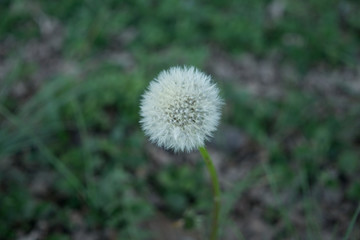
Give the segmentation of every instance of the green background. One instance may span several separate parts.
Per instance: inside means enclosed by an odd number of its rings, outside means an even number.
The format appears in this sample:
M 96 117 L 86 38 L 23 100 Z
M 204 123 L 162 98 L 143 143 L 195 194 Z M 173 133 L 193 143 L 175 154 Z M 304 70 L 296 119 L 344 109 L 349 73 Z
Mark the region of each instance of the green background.
M 66 0 L 60 1 L 38 0 L 2 0 L 0 4 L 0 239 L 24 239 L 32 236 L 39 239 L 183 239 L 204 239 L 208 231 L 211 195 L 209 182 L 199 153 L 177 154 L 164 151 L 149 143 L 139 126 L 139 99 L 150 81 L 162 70 L 175 65 L 192 65 L 213 76 L 226 103 L 220 128 L 208 147 L 218 168 L 223 191 L 223 206 L 221 226 L 221 239 L 343 239 L 355 239 L 360 235 L 356 211 L 360 198 L 360 86 L 359 60 L 360 52 L 360 3 L 354 0 L 315 0 L 301 1 L 279 0 L 150 1 L 140 0 Z

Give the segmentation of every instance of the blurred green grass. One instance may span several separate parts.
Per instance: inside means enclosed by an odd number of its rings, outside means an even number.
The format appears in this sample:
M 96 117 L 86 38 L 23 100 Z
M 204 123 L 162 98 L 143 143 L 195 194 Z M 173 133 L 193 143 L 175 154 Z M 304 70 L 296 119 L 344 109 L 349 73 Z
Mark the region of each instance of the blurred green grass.
M 204 230 L 203 224 L 210 209 L 209 191 L 206 187 L 206 179 L 201 170 L 203 165 L 176 164 L 160 168 L 150 167 L 145 147 L 145 138 L 139 127 L 139 98 L 150 80 L 161 70 L 173 65 L 186 64 L 203 68 L 213 48 L 223 50 L 234 56 L 243 53 L 251 53 L 258 57 L 263 57 L 276 53 L 284 63 L 289 62 L 303 72 L 320 63 L 334 67 L 354 67 L 358 63 L 360 22 L 357 13 L 360 7 L 356 1 L 310 0 L 305 2 L 256 0 L 229 1 L 117 1 L 113 0 L 93 1 L 66 0 L 61 2 L 36 0 L 4 0 L 0 6 L 0 38 L 2 63 L 10 63 L 10 68 L 0 83 L 0 171 L 0 239 L 11 239 L 30 232 L 43 220 L 48 226 L 47 239 L 71 239 L 69 233 L 85 226 L 90 229 L 111 229 L 119 239 L 146 239 L 154 233 L 138 230 L 160 210 L 172 219 L 183 218 L 187 227 Z M 249 173 L 248 179 L 234 185 L 234 190 L 224 194 L 229 203 L 224 219 L 229 215 L 243 192 L 265 177 L 279 203 L 268 210 L 265 219 L 270 222 L 279 219 L 285 223 L 275 238 L 301 238 L 302 234 L 294 227 L 288 214 L 298 201 L 306 214 L 307 238 L 319 240 L 321 219 L 313 219 L 321 204 L 312 194 L 313 188 L 332 189 L 343 192 L 343 198 L 355 204 L 360 200 L 359 125 L 360 114 L 359 103 L 348 106 L 345 112 L 337 115 L 337 110 L 320 96 L 291 87 L 281 99 L 268 99 L 255 97 L 231 83 L 220 83 L 227 106 L 224 113 L 224 125 L 232 125 L 241 129 L 268 153 L 268 161 Z M 21 83 L 31 87 L 35 74 L 47 68 L 46 62 L 56 59 L 74 66 L 75 71 L 53 71 L 41 78 L 40 86 L 31 88 L 25 96 L 17 97 L 11 91 Z M 44 59 L 27 58 L 27 47 L 38 41 L 44 48 L 49 38 L 62 38 L 61 44 Z M 130 66 L 112 60 L 111 53 L 125 52 Z M 284 205 L 279 198 L 284 192 L 299 200 Z M 29 188 L 29 182 L 33 186 L 38 179 L 46 190 Z M 49 34 L 42 24 L 48 21 L 56 30 Z M 160 207 L 150 199 L 154 194 L 163 199 Z M 80 215 L 83 223 L 74 224 L 73 215 Z M 278 6 L 279 16 L 272 9 L 275 3 L 284 5 Z
M 65 0 L 60 4 L 53 1 L 40 1 L 7 0 L 2 2 L 1 15 L 3 19 L 0 29 L 1 36 L 10 36 L 19 41 L 25 41 L 39 36 L 40 32 L 37 21 L 42 20 L 34 18 L 35 13 L 41 12 L 63 24 L 65 33 L 65 42 L 62 50 L 65 56 L 85 58 L 105 48 L 125 47 L 133 51 L 150 52 L 154 53 L 160 49 L 173 47 L 190 48 L 206 47 L 210 44 L 215 44 L 232 53 L 248 51 L 260 55 L 279 51 L 285 62 L 289 60 L 304 68 L 320 61 L 334 64 L 355 64 L 358 48 L 360 22 L 357 16 L 359 6 L 355 1 L 333 0 L 312 0 L 305 2 L 259 0 L 227 1 L 213 1 L 209 3 L 202 1 L 124 1 L 106 0 L 101 2 L 95 1 Z M 125 43 L 119 47 L 116 39 L 125 30 L 133 29 L 133 41 Z

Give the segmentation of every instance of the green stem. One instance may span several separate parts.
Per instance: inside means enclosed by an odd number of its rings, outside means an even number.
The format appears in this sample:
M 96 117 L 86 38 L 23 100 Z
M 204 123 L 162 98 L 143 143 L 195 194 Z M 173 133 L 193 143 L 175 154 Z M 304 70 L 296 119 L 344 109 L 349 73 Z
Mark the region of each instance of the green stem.
M 211 178 L 213 191 L 213 199 L 214 203 L 213 208 L 213 216 L 211 230 L 210 240 L 214 240 L 218 239 L 219 218 L 220 209 L 220 205 L 221 195 L 219 182 L 216 170 L 209 154 L 205 147 L 199 147 L 199 150 L 205 162 Z

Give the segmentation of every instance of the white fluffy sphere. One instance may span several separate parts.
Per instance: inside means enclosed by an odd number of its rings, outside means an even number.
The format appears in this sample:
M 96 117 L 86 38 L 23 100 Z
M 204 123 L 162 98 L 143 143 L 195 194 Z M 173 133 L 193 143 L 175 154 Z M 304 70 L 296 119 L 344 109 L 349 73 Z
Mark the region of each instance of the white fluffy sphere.
M 204 145 L 205 140 L 209 139 L 217 127 L 221 115 L 220 110 L 223 102 L 219 96 L 219 91 L 215 84 L 211 83 L 211 77 L 199 71 L 193 67 L 173 67 L 168 70 L 164 70 L 150 84 L 148 88 L 142 96 L 140 111 L 141 119 L 140 123 L 146 135 L 149 136 L 150 140 L 159 146 L 168 149 L 172 149 L 176 152 L 181 151 L 185 151 L 189 152 L 199 147 Z

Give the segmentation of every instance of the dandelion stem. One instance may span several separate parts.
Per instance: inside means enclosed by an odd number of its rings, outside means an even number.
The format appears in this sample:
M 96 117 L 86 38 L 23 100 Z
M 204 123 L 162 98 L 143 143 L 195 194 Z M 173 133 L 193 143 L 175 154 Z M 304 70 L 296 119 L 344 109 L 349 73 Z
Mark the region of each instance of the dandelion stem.
M 205 162 L 211 178 L 213 191 L 213 199 L 214 203 L 213 207 L 213 211 L 211 231 L 210 240 L 214 240 L 218 239 L 219 217 L 221 201 L 221 195 L 219 182 L 216 170 L 209 154 L 205 147 L 199 147 L 199 150 Z

